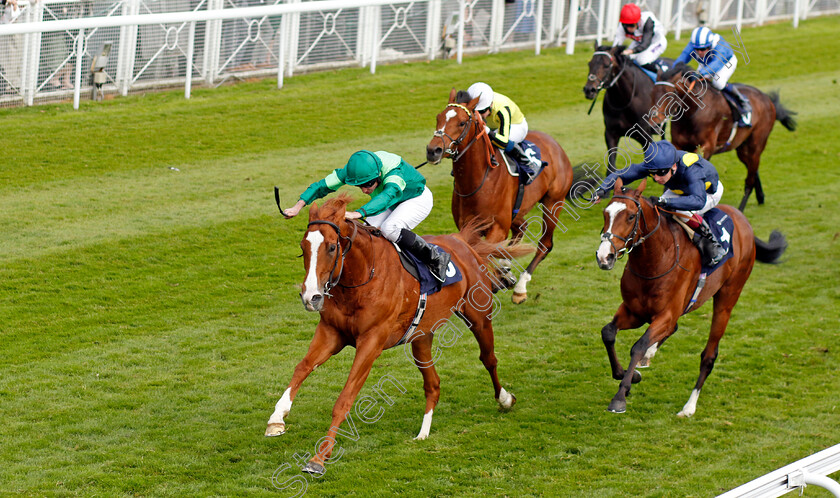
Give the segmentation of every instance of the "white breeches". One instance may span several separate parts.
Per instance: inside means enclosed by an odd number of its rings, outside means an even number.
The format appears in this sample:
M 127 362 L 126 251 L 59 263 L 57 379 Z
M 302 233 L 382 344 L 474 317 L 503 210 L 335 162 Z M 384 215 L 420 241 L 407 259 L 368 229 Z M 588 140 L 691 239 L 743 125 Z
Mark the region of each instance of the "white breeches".
M 397 205 L 391 210 L 387 210 L 376 215 L 367 217 L 367 222 L 372 225 L 380 228 L 383 236 L 389 240 L 396 243 L 403 228 L 412 230 L 430 214 L 434 203 L 432 192 L 426 186 L 422 194 L 414 198 L 404 201 Z
M 654 39 L 648 48 L 643 51 L 636 54 L 631 54 L 629 57 L 639 65 L 645 65 L 655 61 L 657 59 L 662 56 L 667 47 L 667 41 L 663 36 L 658 39 Z M 633 48 L 635 42 L 629 46 Z
M 522 142 L 525 138 L 528 133 L 528 126 L 527 121 L 524 117 L 521 123 L 511 125 L 509 140 L 518 143 Z
M 721 69 L 708 78 L 711 80 L 713 88 L 721 91 L 725 86 L 737 67 L 737 57 L 733 55 L 727 62 L 727 64 L 720 68 Z M 701 65 L 698 71 L 706 66 Z
M 721 200 L 723 192 L 723 186 L 721 182 L 719 182 L 715 194 L 706 194 L 706 203 L 702 209 L 695 211 L 675 211 L 678 213 L 683 214 L 689 217 L 694 213 L 702 215 L 717 205 Z M 670 190 L 669 190 L 664 190 L 662 197 L 669 198 L 675 198 L 680 196 Z

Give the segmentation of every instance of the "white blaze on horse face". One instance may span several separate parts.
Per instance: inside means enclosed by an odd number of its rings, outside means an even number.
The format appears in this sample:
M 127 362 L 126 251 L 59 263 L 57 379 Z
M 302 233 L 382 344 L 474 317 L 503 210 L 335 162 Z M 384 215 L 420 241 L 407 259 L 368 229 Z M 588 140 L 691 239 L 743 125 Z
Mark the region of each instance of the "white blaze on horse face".
M 309 269 L 303 287 L 302 298 L 305 303 L 310 302 L 313 296 L 321 294 L 318 283 L 317 268 L 317 258 L 319 249 L 324 240 L 323 235 L 318 231 L 311 231 L 307 234 L 306 239 L 310 244 L 310 256 Z
M 450 119 L 456 118 L 458 113 L 454 109 L 450 109 L 445 115 L 446 121 L 445 120 L 444 127 L 439 131 L 443 131 L 445 128 L 446 122 L 447 124 Z
M 609 225 L 604 233 L 612 233 L 613 225 L 618 213 L 626 209 L 627 207 L 624 203 L 618 202 L 613 202 L 605 210 L 609 216 Z M 602 241 L 596 254 L 599 262 L 606 263 L 607 257 L 610 253 L 612 249 L 612 245 L 609 239 L 606 239 Z

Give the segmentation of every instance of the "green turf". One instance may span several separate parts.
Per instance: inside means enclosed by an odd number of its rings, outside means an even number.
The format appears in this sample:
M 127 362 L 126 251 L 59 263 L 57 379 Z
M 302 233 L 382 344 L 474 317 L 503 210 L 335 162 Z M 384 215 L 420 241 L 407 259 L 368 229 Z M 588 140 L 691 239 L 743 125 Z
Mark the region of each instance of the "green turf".
M 0 493 L 8 495 L 294 495 L 293 489 L 275 490 L 275 484 L 299 476 L 295 455 L 309 454 L 328 428 L 332 406 L 347 376 L 353 352 L 350 347 L 311 375 L 295 400 L 286 436 L 269 439 L 262 435 L 268 418 L 308 345 L 318 316 L 304 312 L 296 292 L 303 277 L 298 245 L 306 220 L 282 221 L 273 203 L 272 186 L 280 185 L 283 202 L 289 206 L 303 189 L 361 148 L 391 150 L 418 164 L 450 89 L 483 79 L 521 104 L 532 127 L 554 134 L 574 163 L 599 161 L 604 152 L 603 123 L 581 95 L 592 46 L 583 43 L 571 57 L 561 49 L 466 58 L 461 66 L 451 61 L 384 66 L 295 76 L 279 92 L 271 80 L 195 91 L 188 101 L 181 90 L 89 103 L 74 112 L 69 103 L 3 111 L 5 159 L 0 166 L 0 330 Z M 376 424 L 358 424 L 358 441 L 338 437 L 344 456 L 318 481 L 307 477 L 310 496 L 498 496 L 712 496 L 838 442 L 840 233 L 835 217 L 840 179 L 836 115 L 840 110 L 840 53 L 826 41 L 837 33 L 838 17 L 804 20 L 796 31 L 786 22 L 743 31 L 750 62 L 739 66 L 735 79 L 781 93 L 782 103 L 798 112 L 799 128 L 794 134 L 777 125 L 762 159 L 766 206 L 749 203 L 746 212 L 760 238 L 779 228 L 791 242 L 783 265 L 756 265 L 720 346 L 720 356 L 690 420 L 675 417 L 693 388 L 711 317 L 710 304 L 685 318 L 633 391 L 624 415 L 604 411 L 616 389 L 598 332 L 618 307 L 621 265 L 610 273 L 598 269 L 593 258 L 602 222 L 600 209 L 583 210 L 579 221 L 560 215 L 569 231 L 555 236 L 555 250 L 534 275 L 527 303 L 514 307 L 506 294 L 495 327 L 501 381 L 519 400 L 510 413 L 499 413 L 474 340 L 467 333 L 438 362 L 442 390 L 429 439 L 416 442 L 424 407 L 421 376 L 399 350 L 385 352 L 375 365 L 370 380 L 391 374 L 407 388 Z M 445 233 L 455 228 L 448 209 L 452 187 L 448 163 L 423 168 L 437 201 L 420 233 Z M 733 153 L 714 158 L 726 187 L 724 203 L 738 203 L 745 171 Z M 617 346 L 623 361 L 641 331 L 621 332 Z M 685 40 L 671 43 L 668 55 L 678 54 Z M 828 496 L 809 486 L 806 496 Z

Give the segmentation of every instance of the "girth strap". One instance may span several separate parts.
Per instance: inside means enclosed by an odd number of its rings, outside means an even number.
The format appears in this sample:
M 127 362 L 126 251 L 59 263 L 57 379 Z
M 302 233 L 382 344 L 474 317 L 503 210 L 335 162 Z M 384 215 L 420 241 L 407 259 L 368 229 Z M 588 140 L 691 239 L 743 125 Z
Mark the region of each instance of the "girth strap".
M 416 328 L 419 324 L 425 312 L 427 301 L 427 292 L 420 295 L 418 302 L 418 306 L 411 324 L 405 333 L 395 346 L 403 345 L 411 338 Z

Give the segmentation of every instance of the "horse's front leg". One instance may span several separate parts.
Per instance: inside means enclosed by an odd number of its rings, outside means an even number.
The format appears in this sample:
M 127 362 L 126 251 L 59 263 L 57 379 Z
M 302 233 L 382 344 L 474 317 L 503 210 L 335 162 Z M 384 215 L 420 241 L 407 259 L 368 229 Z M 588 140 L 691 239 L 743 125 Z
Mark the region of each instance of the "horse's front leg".
M 629 395 L 632 383 L 640 381 L 641 377 L 639 373 L 636 369 L 638 363 L 646 353 L 652 344 L 658 343 L 674 329 L 675 320 L 671 318 L 670 314 L 664 314 L 655 317 L 648 328 L 631 349 L 631 357 L 628 366 L 620 383 L 618 391 L 612 400 L 607 410 L 616 413 L 624 413 L 626 410 L 626 396 Z
M 275 410 L 269 419 L 265 436 L 278 436 L 284 434 L 286 426 L 284 419 L 289 413 L 294 399 L 302 383 L 313 370 L 343 349 L 345 344 L 335 329 L 321 321 L 317 327 L 309 348 L 306 354 L 296 367 L 289 385 L 276 405 Z
M 625 372 L 621 365 L 614 346 L 618 330 L 634 329 L 640 327 L 644 322 L 629 311 L 626 305 L 622 303 L 613 318 L 613 320 L 604 326 L 601 331 L 602 339 L 606 349 L 612 372 L 612 377 L 616 380 L 623 380 Z M 637 373 L 638 379 L 633 380 L 638 383 L 641 379 L 641 375 Z
M 336 438 L 338 430 L 347 417 L 357 396 L 364 384 L 371 370 L 373 363 L 380 355 L 387 339 L 387 331 L 392 326 L 389 322 L 385 327 L 381 327 L 368 331 L 357 341 L 357 351 L 347 381 L 338 398 L 332 412 L 332 422 L 326 436 L 318 449 L 318 453 L 304 466 L 303 471 L 316 475 L 322 475 L 325 471 L 324 463 L 329 461 L 336 443 Z M 357 436 L 358 425 L 352 432 Z

